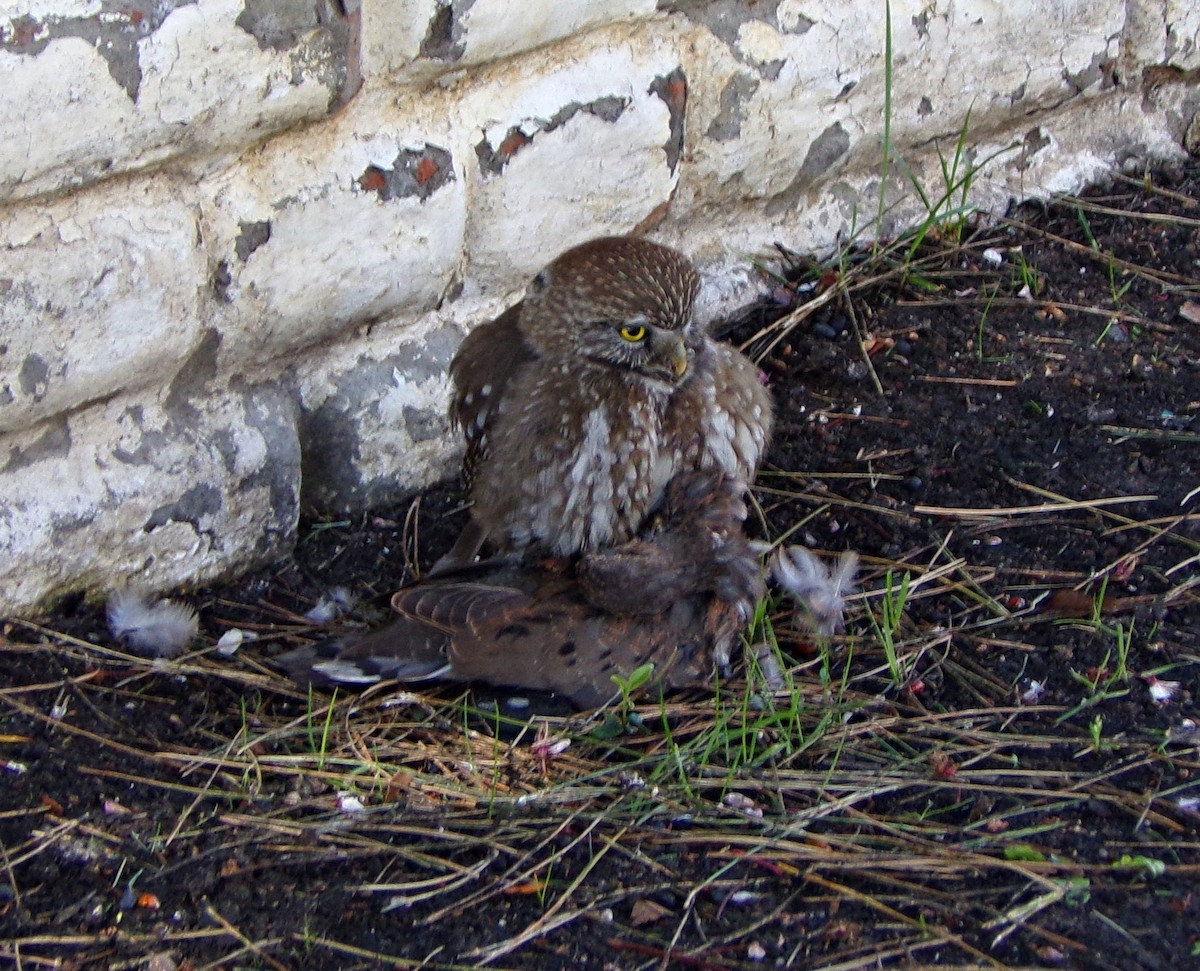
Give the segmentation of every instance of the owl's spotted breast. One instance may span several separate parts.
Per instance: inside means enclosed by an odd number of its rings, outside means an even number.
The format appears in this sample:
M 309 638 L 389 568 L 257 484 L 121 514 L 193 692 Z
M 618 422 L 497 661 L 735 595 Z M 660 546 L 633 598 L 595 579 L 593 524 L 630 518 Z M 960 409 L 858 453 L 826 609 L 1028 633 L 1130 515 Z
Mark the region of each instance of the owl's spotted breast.
M 664 421 L 664 434 L 667 439 L 686 443 L 682 462 L 688 469 L 715 469 L 748 482 L 760 463 L 769 440 L 773 412 L 770 396 L 753 364 L 734 348 L 709 340 L 698 353 L 694 378 L 681 387 L 673 397 Z
M 473 492 L 477 517 L 489 527 L 489 538 L 498 548 L 518 551 L 532 547 L 557 555 L 571 555 L 581 550 L 602 548 L 631 538 L 667 482 L 670 463 L 661 462 L 660 433 L 668 399 L 659 393 L 615 407 L 606 402 L 614 395 L 594 387 L 596 403 L 587 409 L 575 408 L 569 393 L 576 391 L 572 377 L 560 380 L 553 370 L 539 377 L 537 392 L 524 399 L 519 381 L 512 389 L 517 400 L 524 400 L 519 421 L 506 422 L 508 404 L 489 436 L 488 454 L 515 474 L 477 474 Z

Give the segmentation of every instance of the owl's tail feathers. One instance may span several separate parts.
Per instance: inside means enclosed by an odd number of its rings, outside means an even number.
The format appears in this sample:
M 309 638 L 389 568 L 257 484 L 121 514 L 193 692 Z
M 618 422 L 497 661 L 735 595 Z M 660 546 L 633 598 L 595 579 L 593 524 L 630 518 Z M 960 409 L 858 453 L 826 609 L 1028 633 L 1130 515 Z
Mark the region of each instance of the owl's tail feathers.
M 402 618 L 378 630 L 329 639 L 297 649 L 279 656 L 275 661 L 299 684 L 366 686 L 388 679 L 412 682 L 454 677 L 446 656 L 447 638 L 443 632 L 406 618 Z

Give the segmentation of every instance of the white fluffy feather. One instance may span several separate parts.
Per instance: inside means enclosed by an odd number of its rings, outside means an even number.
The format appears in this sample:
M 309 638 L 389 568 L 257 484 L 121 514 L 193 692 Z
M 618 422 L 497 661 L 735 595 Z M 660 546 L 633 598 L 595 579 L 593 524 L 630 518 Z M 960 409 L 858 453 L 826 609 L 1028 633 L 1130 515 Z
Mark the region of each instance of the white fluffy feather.
M 778 551 L 771 563 L 772 573 L 780 588 L 790 595 L 806 610 L 809 625 L 818 635 L 829 636 L 842 628 L 846 596 L 851 592 L 858 563 L 857 555 L 851 551 L 844 551 L 835 565 L 830 569 L 810 551 L 800 546 L 789 546 Z
M 321 596 L 316 605 L 304 614 L 305 618 L 313 623 L 321 624 L 330 622 L 352 611 L 356 605 L 356 599 L 348 588 L 337 585 Z
M 107 619 L 112 636 L 127 645 L 130 649 L 144 656 L 157 657 L 174 657 L 185 649 L 198 632 L 198 619 L 194 608 L 165 599 L 154 602 L 144 594 L 129 589 L 112 593 L 107 604 Z

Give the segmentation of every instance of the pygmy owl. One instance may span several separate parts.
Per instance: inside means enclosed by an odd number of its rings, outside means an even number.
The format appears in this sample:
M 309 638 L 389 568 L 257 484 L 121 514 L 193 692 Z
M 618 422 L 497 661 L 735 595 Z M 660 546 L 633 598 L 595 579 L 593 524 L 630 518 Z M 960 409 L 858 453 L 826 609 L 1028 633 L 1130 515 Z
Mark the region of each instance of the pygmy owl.
M 674 250 L 634 236 L 595 239 L 563 253 L 533 279 L 522 301 L 496 319 L 476 328 L 465 340 L 450 367 L 454 388 L 450 418 L 465 431 L 467 450 L 464 465 L 473 502 L 472 522 L 439 569 L 470 562 L 486 539 L 497 550 L 567 556 L 632 540 L 676 473 L 711 468 L 746 484 L 751 480 L 767 444 L 772 422 L 771 400 L 755 366 L 737 350 L 712 338 L 691 316 L 700 278 L 685 257 Z

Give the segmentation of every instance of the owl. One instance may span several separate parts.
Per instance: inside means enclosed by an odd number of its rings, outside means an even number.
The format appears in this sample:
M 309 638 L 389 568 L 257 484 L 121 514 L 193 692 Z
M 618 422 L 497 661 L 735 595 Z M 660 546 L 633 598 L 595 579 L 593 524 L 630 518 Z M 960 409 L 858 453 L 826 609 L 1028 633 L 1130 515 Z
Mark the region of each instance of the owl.
M 486 540 L 496 551 L 564 556 L 624 543 L 634 538 L 676 474 L 710 468 L 745 484 L 751 480 L 767 446 L 772 424 L 772 403 L 756 367 L 737 350 L 712 338 L 691 316 L 700 278 L 685 257 L 673 250 L 636 236 L 595 239 L 565 252 L 534 277 L 520 303 L 468 335 L 452 363 L 451 420 L 464 431 L 472 518 L 454 549 L 438 565 L 442 569 L 469 562 Z
M 477 682 L 559 693 L 583 709 L 599 706 L 617 694 L 613 676 L 627 677 L 644 664 L 654 665 L 648 685 L 675 688 L 710 685 L 714 671 L 726 671 L 731 652 L 763 592 L 765 580 L 757 546 L 744 536 L 743 483 L 714 471 L 683 473 L 669 485 L 659 514 L 642 535 L 621 545 L 571 558 L 524 560 L 512 557 L 481 561 L 401 589 L 391 601 L 400 618 L 377 631 L 327 641 L 282 655 L 278 661 L 298 682 L 365 686 L 390 678 L 412 683 L 434 679 Z

